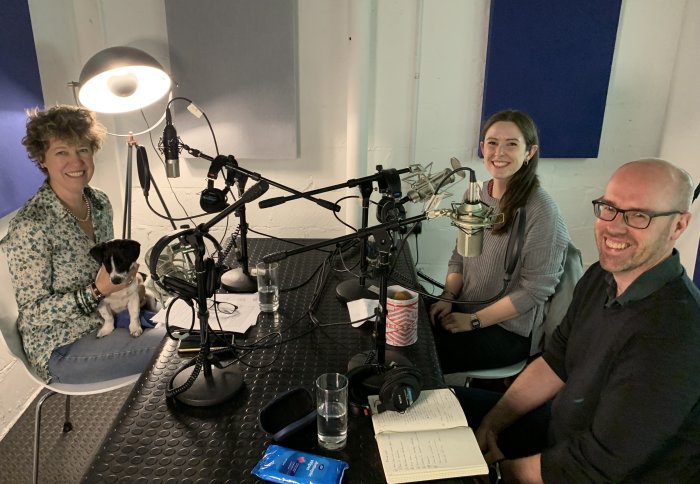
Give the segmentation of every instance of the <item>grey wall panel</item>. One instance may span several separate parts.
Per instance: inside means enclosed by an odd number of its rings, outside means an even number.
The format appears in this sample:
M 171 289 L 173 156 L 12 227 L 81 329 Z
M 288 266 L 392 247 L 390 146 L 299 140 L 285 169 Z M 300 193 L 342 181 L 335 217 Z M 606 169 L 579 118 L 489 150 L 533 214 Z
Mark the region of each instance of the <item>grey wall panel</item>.
M 178 84 L 174 94 L 192 100 L 209 118 L 216 134 L 220 153 L 248 159 L 289 159 L 298 157 L 297 18 L 297 1 L 263 0 L 197 0 L 167 0 L 165 4 L 172 73 Z M 185 110 L 188 103 L 176 100 L 172 105 L 174 123 L 183 142 L 210 155 L 216 154 L 212 138 L 204 119 L 197 119 Z

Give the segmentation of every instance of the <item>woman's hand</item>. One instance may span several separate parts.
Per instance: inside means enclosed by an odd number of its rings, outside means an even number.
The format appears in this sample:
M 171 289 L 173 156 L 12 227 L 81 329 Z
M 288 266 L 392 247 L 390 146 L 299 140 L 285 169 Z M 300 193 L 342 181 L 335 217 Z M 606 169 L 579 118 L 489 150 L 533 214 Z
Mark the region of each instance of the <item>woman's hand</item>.
M 429 313 L 431 324 L 434 325 L 439 322 L 447 315 L 452 311 L 452 303 L 445 301 L 438 301 L 430 307 Z
M 440 321 L 442 328 L 447 331 L 453 333 L 463 332 L 472 330 L 470 314 L 466 313 L 451 312 L 443 317 Z
M 126 280 L 120 284 L 116 285 L 112 283 L 109 274 L 104 265 L 101 265 L 96 277 L 95 283 L 100 293 L 106 296 L 125 288 L 132 282 L 138 272 L 139 264 L 135 263 L 133 267 L 132 267 Z M 145 288 L 144 290 L 144 296 L 145 294 Z

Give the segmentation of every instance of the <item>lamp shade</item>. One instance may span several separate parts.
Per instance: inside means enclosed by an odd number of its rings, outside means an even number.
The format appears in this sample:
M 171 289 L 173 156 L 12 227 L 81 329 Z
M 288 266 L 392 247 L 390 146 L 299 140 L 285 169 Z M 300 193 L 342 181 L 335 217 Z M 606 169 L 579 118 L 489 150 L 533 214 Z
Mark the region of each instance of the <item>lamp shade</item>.
M 155 102 L 170 91 L 172 80 L 158 61 L 148 54 L 136 48 L 120 46 L 103 49 L 89 59 L 80 73 L 78 98 L 83 106 L 95 111 L 105 113 L 121 113 L 140 109 Z

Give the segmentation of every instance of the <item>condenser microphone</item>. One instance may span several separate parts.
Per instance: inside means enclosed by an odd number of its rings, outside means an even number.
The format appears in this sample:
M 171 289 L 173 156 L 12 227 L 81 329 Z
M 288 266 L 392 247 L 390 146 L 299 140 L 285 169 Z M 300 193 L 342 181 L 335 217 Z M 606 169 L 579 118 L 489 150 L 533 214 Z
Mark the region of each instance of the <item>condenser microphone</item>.
M 481 255 L 484 233 L 484 229 L 492 227 L 499 222 L 496 218 L 492 217 L 493 209 L 486 207 L 481 203 L 480 196 L 480 189 L 476 181 L 474 171 L 470 172 L 470 182 L 464 202 L 455 210 L 451 214 L 452 223 L 458 230 L 457 250 L 460 255 L 464 257 L 476 257 Z
M 166 169 L 166 176 L 169 178 L 176 178 L 180 176 L 179 163 L 179 156 L 180 150 L 179 141 L 176 130 L 172 123 L 171 113 L 169 108 L 166 108 L 166 124 L 163 131 L 162 142 L 162 150 L 165 157 Z
M 449 184 L 454 183 L 457 177 L 464 178 L 465 176 L 463 171 L 453 173 L 456 168 L 461 168 L 459 160 L 453 157 L 451 160 L 452 169 L 446 169 L 429 177 L 422 175 L 417 182 L 413 184 L 412 189 L 408 190 L 405 197 L 400 200 L 401 204 L 409 201 L 415 203 L 422 202 L 428 199 L 434 195 L 439 187 Z

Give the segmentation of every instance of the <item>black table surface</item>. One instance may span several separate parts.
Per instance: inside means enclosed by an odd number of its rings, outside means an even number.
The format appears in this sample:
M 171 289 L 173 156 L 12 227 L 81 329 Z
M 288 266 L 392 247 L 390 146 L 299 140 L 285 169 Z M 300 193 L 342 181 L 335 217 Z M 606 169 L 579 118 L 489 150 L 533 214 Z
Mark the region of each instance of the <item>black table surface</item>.
M 272 440 L 258 423 L 260 408 L 277 396 L 295 387 L 303 387 L 312 392 L 315 378 L 326 372 L 346 373 L 349 360 L 358 353 L 375 348 L 370 321 L 358 329 L 348 325 L 323 325 L 349 321 L 348 309 L 335 296 L 336 284 L 348 278 L 348 274 L 332 271 L 325 282 L 316 314 L 321 327 L 317 327 L 307 318 L 296 321 L 304 315 L 313 299 L 313 281 L 299 290 L 284 292 L 309 278 L 328 256 L 327 252 L 312 250 L 280 261 L 280 308 L 277 314 L 263 314 L 243 338 L 237 338 L 235 343 L 250 342 L 271 332 L 280 331 L 285 342 L 277 346 L 253 351 L 243 362 L 236 363 L 243 373 L 244 388 L 229 400 L 216 406 L 192 407 L 165 396 L 165 392 L 170 379 L 187 359 L 179 357 L 174 340 L 166 339 L 160 352 L 135 386 L 84 478 L 83 482 L 203 482 L 242 483 L 263 482 L 250 473 Z M 321 449 L 316 442 L 316 425 L 312 424 L 283 445 L 300 450 L 346 461 L 349 465 L 343 483 L 380 483 L 385 481 L 370 418 L 350 415 L 346 449 L 333 452 Z M 408 347 L 388 349 L 397 350 L 424 372 L 424 388 L 443 387 L 439 365 L 426 311 L 420 300 L 418 342 Z M 251 265 L 268 253 L 293 249 L 294 245 L 272 239 L 249 239 Z M 415 273 L 409 252 L 405 250 L 397 256 L 396 271 L 415 283 Z M 296 239 L 304 245 L 319 241 L 309 239 Z

